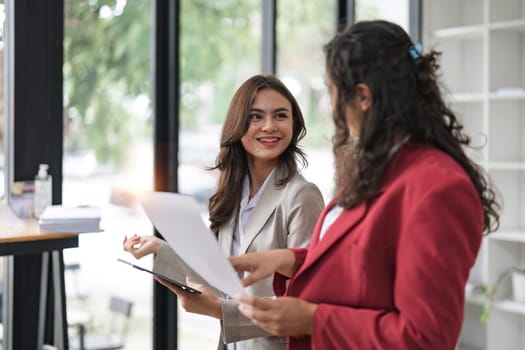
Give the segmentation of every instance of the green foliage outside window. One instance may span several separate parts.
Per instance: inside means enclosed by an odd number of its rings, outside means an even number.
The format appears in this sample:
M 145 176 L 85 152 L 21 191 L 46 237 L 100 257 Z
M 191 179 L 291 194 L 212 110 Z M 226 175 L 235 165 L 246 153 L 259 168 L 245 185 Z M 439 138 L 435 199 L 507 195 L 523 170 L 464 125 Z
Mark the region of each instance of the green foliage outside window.
M 226 0 L 219 1 L 197 0 L 181 2 L 181 47 L 180 51 L 181 77 L 181 96 L 180 115 L 182 128 L 190 129 L 204 123 L 215 124 L 222 124 L 231 98 L 239 83 L 258 71 L 260 66 L 260 47 L 261 27 L 260 20 L 261 4 L 260 0 Z M 212 110 L 211 115 L 201 111 L 202 94 L 198 92 L 207 87 L 213 90 L 212 107 L 205 110 Z
M 98 161 L 118 167 L 123 163 L 129 144 L 134 138 L 143 136 L 152 128 L 144 128 L 144 117 L 133 110 L 133 101 L 139 96 L 151 96 L 151 55 L 152 49 L 151 0 L 91 0 L 77 1 L 65 0 L 64 76 L 64 99 L 66 150 L 72 151 L 90 148 L 95 150 Z M 260 36 L 259 26 L 249 17 L 260 11 L 259 1 L 253 0 L 216 1 L 194 0 L 182 2 L 181 24 L 182 28 L 181 53 L 181 125 L 188 127 L 197 126 L 200 103 L 198 90 L 207 82 L 214 82 L 214 114 L 205 118 L 207 123 L 222 123 L 227 106 L 238 81 L 245 78 L 242 74 L 243 62 L 259 60 L 260 45 L 254 42 L 253 37 Z M 151 115 L 146 115 L 147 120 L 151 123 Z
M 133 102 L 137 96 L 150 94 L 151 84 L 150 74 L 151 26 L 150 1 L 143 0 L 123 1 L 98 0 L 80 1 L 65 0 L 64 67 L 64 102 L 66 151 L 74 151 L 89 148 L 94 149 L 99 162 L 109 164 L 117 167 L 122 165 L 130 141 L 145 131 L 133 109 Z
M 118 167 L 123 165 L 130 143 L 137 138 L 151 137 L 151 105 L 146 111 L 137 109 L 134 104 L 138 97 L 151 98 L 152 23 L 152 0 L 65 0 L 64 77 L 65 151 L 93 149 L 100 163 Z M 261 44 L 261 0 L 187 0 L 181 2 L 181 27 L 180 68 L 181 72 L 180 103 L 181 128 L 188 130 L 206 124 L 221 125 L 231 97 L 239 83 L 260 70 Z M 300 102 L 309 124 L 309 143 L 325 145 L 327 132 L 332 126 L 330 116 L 321 110 L 322 96 L 325 92 L 322 84 L 323 70 L 322 44 L 335 32 L 334 8 L 323 1 L 298 2 L 281 0 L 277 3 L 280 16 L 278 22 L 278 51 L 279 65 L 291 70 L 308 92 Z M 205 100 L 208 89 L 213 97 Z
M 296 95 L 306 121 L 307 135 L 302 144 L 308 146 L 329 147 L 333 128 L 326 89 L 324 83 L 324 58 L 323 47 L 336 31 L 335 16 L 335 2 L 328 2 L 324 0 L 314 0 L 301 2 L 290 0 L 277 0 L 278 12 L 277 41 L 278 40 L 277 73 L 293 91 L 294 85 L 287 80 L 294 81 L 299 84 L 299 91 Z

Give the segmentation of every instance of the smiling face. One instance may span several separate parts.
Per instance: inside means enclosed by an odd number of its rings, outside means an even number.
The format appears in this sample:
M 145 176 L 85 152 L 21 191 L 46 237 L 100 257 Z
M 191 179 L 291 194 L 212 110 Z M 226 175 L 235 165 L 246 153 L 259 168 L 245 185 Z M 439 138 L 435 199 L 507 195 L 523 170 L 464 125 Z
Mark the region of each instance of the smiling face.
M 264 89 L 257 92 L 253 103 L 250 109 L 250 120 L 248 129 L 241 139 L 242 144 L 248 155 L 249 163 L 256 166 L 263 166 L 274 167 L 278 161 L 279 157 L 286 149 L 290 144 L 293 134 L 293 122 L 292 107 L 290 101 L 276 91 L 271 89 Z

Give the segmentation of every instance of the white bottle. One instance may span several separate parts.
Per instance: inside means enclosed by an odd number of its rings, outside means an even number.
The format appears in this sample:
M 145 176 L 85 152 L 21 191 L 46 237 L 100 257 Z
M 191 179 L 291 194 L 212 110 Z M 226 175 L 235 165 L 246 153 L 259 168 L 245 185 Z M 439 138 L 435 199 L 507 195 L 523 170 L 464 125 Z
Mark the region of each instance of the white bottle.
M 40 164 L 38 172 L 35 177 L 34 186 L 34 216 L 38 219 L 47 206 L 51 205 L 52 201 L 52 180 L 51 175 L 48 174 L 48 164 Z

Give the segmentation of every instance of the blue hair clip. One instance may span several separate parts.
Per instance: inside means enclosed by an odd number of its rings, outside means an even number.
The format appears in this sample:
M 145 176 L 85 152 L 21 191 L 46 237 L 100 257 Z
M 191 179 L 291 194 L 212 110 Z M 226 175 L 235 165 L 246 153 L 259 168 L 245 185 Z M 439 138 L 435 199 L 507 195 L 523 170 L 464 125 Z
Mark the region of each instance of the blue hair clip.
M 419 43 L 415 43 L 417 44 L 412 44 L 408 49 L 408 51 L 412 59 L 414 60 L 418 59 L 421 55 L 420 54 L 422 51 L 422 45 Z

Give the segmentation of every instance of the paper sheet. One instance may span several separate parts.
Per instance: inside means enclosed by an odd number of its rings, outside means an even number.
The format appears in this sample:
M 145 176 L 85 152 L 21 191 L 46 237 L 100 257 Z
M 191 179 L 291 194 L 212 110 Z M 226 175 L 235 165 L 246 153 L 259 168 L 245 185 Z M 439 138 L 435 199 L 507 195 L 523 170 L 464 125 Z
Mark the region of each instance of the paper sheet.
M 16 232 L 21 231 L 25 228 L 25 224 L 16 216 L 8 205 L 3 202 L 0 202 L 0 227 L 7 229 L 10 229 Z
M 146 213 L 153 224 L 179 256 L 211 285 L 232 297 L 243 290 L 242 283 L 225 255 L 221 249 L 215 236 L 202 220 L 199 205 L 192 196 L 166 192 L 144 192 L 139 199 Z

